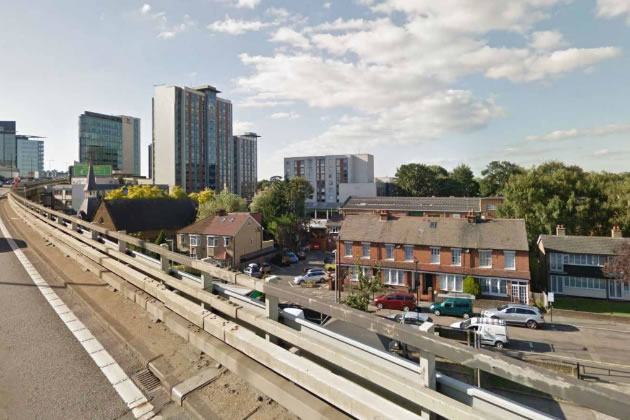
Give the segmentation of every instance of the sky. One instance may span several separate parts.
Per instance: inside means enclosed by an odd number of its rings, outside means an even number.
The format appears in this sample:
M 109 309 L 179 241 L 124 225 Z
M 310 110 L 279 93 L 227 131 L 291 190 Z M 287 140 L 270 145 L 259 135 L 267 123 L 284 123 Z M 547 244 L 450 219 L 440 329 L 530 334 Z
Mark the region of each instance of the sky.
M 19 133 L 45 136 L 45 168 L 64 168 L 78 158 L 78 116 L 85 111 L 139 117 L 142 121 L 142 173 L 147 174 L 147 146 L 151 141 L 151 100 L 156 84 L 193 86 L 211 84 L 233 103 L 234 133 L 258 132 L 259 179 L 283 174 L 283 157 L 319 154 L 370 153 L 375 156 L 375 176 L 393 176 L 401 164 L 416 162 L 442 165 L 449 170 L 464 162 L 478 174 L 491 160 L 508 160 L 528 167 L 550 160 L 559 160 L 591 170 L 626 171 L 630 160 L 630 0 L 197 0 L 19 1 L 0 0 L 0 120 L 16 120 Z

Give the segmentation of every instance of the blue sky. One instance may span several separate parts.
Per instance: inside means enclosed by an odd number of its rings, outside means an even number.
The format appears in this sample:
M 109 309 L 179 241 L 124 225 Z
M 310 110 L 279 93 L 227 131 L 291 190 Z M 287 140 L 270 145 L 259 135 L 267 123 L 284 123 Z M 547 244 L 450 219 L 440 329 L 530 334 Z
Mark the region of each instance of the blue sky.
M 449 169 L 464 162 L 478 173 L 490 160 L 509 160 L 528 166 L 555 158 L 593 170 L 624 171 L 630 158 L 630 118 L 628 103 L 630 96 L 630 0 L 439 0 L 182 0 L 45 1 L 18 2 L 3 0 L 0 45 L 0 120 L 16 120 L 21 133 L 46 136 L 46 168 L 62 168 L 78 157 L 78 116 L 85 110 L 142 118 L 142 171 L 146 174 L 146 146 L 151 142 L 151 100 L 155 84 L 216 86 L 234 105 L 235 133 L 252 130 L 259 133 L 259 179 L 282 174 L 283 156 L 361 152 L 374 154 L 376 176 L 392 176 L 400 164 L 411 162 L 437 163 Z

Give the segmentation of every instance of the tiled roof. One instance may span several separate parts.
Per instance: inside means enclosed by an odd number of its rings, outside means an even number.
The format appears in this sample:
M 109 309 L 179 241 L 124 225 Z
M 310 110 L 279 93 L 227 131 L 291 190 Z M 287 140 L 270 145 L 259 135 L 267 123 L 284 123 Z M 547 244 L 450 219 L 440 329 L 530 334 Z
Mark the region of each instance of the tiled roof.
M 447 218 L 433 219 L 418 217 L 403 217 L 386 220 L 381 220 L 379 215 L 364 214 L 347 216 L 341 228 L 339 236 L 340 240 L 361 241 L 380 243 L 407 244 L 464 248 L 527 251 L 528 245 L 525 224 L 523 219 L 495 219 L 470 223 L 465 219 Z
M 630 244 L 630 239 L 626 238 L 599 237 L 597 236 L 572 236 L 540 235 L 538 241 L 542 243 L 545 249 L 555 251 L 567 253 L 574 253 L 602 255 L 614 255 L 616 248 L 625 242 Z
M 196 219 L 196 206 L 192 200 L 186 199 L 150 198 L 148 199 L 128 199 L 104 200 L 103 202 L 107 209 L 117 230 L 124 230 L 130 233 L 154 230 L 167 229 L 178 229 L 191 223 Z
M 346 209 L 379 210 L 401 211 L 446 212 L 456 212 L 465 213 L 469 211 L 481 212 L 481 203 L 480 198 L 468 197 L 351 197 L 342 205 L 342 210 Z
M 178 233 L 211 235 L 226 236 L 235 236 L 238 231 L 247 223 L 253 223 L 260 225 L 255 218 L 251 217 L 251 213 L 241 212 L 236 213 L 229 213 L 224 216 L 213 216 L 205 218 L 178 231 Z

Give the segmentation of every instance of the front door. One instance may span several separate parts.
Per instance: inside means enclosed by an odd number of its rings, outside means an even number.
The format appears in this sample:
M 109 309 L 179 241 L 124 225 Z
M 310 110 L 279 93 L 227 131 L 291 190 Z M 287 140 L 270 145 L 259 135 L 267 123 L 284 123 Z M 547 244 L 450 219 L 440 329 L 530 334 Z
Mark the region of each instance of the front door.
M 428 288 L 433 288 L 433 274 L 426 274 L 426 273 L 422 275 L 424 279 L 422 291 L 423 295 L 428 293 Z
M 512 301 L 518 303 L 520 302 L 520 286 L 518 285 L 513 285 L 511 286 L 512 290 Z

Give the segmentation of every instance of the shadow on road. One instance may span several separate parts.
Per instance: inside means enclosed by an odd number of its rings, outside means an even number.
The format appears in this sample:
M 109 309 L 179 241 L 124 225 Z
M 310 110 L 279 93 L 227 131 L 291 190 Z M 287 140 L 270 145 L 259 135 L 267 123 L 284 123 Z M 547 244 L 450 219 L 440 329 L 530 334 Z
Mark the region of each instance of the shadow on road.
M 565 324 L 550 323 L 545 326 L 545 329 L 553 330 L 563 332 L 574 332 L 581 331 L 576 327 L 571 325 Z
M 555 351 L 554 346 L 547 343 L 531 341 L 520 340 L 514 339 L 510 339 L 509 343 L 507 347 L 510 350 L 514 350 L 526 352 L 542 353 L 553 352 Z
M 3 237 L 0 237 L 0 253 L 11 252 L 12 252 L 12 249 L 7 239 Z M 16 239 L 12 239 L 18 247 L 19 248 L 25 248 L 28 246 L 27 245 L 24 241 Z

